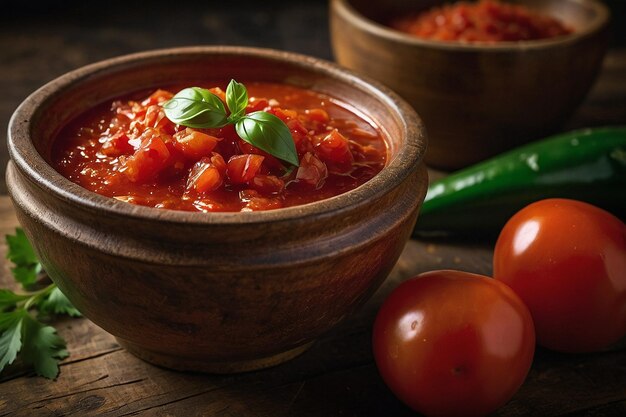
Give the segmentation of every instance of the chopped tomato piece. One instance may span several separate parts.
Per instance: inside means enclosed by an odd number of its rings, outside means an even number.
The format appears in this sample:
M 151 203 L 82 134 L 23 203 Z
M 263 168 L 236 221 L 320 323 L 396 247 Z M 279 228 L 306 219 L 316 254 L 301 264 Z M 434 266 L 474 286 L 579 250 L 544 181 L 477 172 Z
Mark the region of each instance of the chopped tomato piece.
M 102 104 L 80 116 L 60 133 L 52 149 L 53 164 L 62 174 L 89 190 L 136 204 L 160 208 L 195 211 L 238 211 L 265 210 L 309 203 L 348 191 L 370 179 L 384 167 L 386 156 L 384 137 L 377 129 L 324 95 L 292 86 L 259 82 L 250 85 L 247 112 L 266 111 L 286 122 L 302 166 L 297 168 L 243 140 L 232 123 L 219 128 L 192 128 L 172 122 L 165 114 L 164 103 L 173 97 L 173 93 L 164 90 L 150 91 L 137 101 L 135 93 Z M 225 101 L 224 90 L 212 87 L 211 92 Z M 352 155 L 342 153 L 347 149 Z
M 250 182 L 250 186 L 255 190 L 263 194 L 275 194 L 279 193 L 283 190 L 285 185 L 284 181 L 277 177 L 272 175 L 256 175 Z
M 161 129 L 164 132 L 170 135 L 172 135 L 183 129 L 177 129 L 177 125 L 170 121 L 165 115 L 163 110 L 161 110 L 160 114 L 162 117 L 156 123 L 155 128 Z
M 161 108 L 157 105 L 152 105 L 147 108 L 144 117 L 144 123 L 146 127 L 156 127 L 159 122 L 165 117 L 164 113 Z
M 223 157 L 219 153 L 213 152 L 210 159 L 212 164 L 216 167 L 222 176 L 226 175 L 227 171 L 227 165 Z
M 175 95 L 167 90 L 158 89 L 140 104 L 144 106 L 148 106 L 156 104 L 159 104 L 171 99 Z
M 316 145 L 316 150 L 321 159 L 327 162 L 339 164 L 351 164 L 353 161 L 353 156 L 350 149 L 348 140 L 336 129 L 334 129 Z
M 204 157 L 193 166 L 190 172 L 187 183 L 187 191 L 194 190 L 199 193 L 204 193 L 216 190 L 218 188 L 222 185 L 222 176 L 219 171 L 211 162 L 210 158 Z
M 132 153 L 134 151 L 134 147 L 129 143 L 129 138 L 126 133 L 122 131 L 118 131 L 118 132 L 105 142 L 103 144 L 101 150 L 102 153 L 108 156 L 113 156 L 113 157 Z
M 152 131 L 145 131 L 144 138 L 139 147 L 132 156 L 124 159 L 122 170 L 131 182 L 144 182 L 153 179 L 162 169 L 166 167 L 170 154 L 165 144 L 158 134 Z
M 291 133 L 297 151 L 299 155 L 303 155 L 304 153 L 309 152 L 313 150 L 312 145 L 308 136 L 308 130 L 304 126 L 300 120 L 296 119 L 292 119 L 285 122 Z
M 187 158 L 196 160 L 205 156 L 210 155 L 220 139 L 190 128 L 187 128 L 183 131 L 181 131 L 173 135 L 174 141 L 174 146 L 184 154 Z
M 268 156 L 269 154 L 252 145 L 247 142 L 243 141 L 242 139 L 238 139 L 238 146 L 242 154 L 253 154 L 265 156 Z
M 251 113 L 257 111 L 263 111 L 265 108 L 269 106 L 269 102 L 266 98 L 261 98 L 251 97 L 249 100 L 249 104 L 248 104 L 246 109 L 246 113 Z
M 246 154 L 242 155 L 237 155 L 230 158 L 228 162 L 227 172 L 228 176 L 232 183 L 239 184 L 248 182 L 257 174 L 265 157 L 253 154 Z
M 208 90 L 220 98 L 222 102 L 226 103 L 226 96 L 225 91 L 218 87 L 215 87 Z
M 225 136 L 218 144 L 214 150 L 214 152 L 217 152 L 221 154 L 226 161 L 231 157 L 240 153 L 239 142 L 240 144 L 240 138 L 232 136 Z
M 315 109 L 306 110 L 305 113 L 308 117 L 310 120 L 322 123 L 328 123 L 330 119 L 330 118 L 327 112 L 323 109 L 319 108 L 315 108 Z
M 166 178 L 172 178 L 185 176 L 185 171 L 188 170 L 188 160 L 183 153 L 174 146 L 174 141 L 170 135 L 162 135 L 161 138 L 164 142 L 170 154 L 170 156 L 167 162 L 167 166 L 161 171 L 160 175 Z
M 286 122 L 291 119 L 293 119 L 297 117 L 297 112 L 293 110 L 284 109 L 277 107 L 276 108 L 272 108 L 268 110 L 268 114 L 269 113 L 273 114 L 279 118 L 284 122 Z
M 318 189 L 322 187 L 328 175 L 328 170 L 326 165 L 312 153 L 307 152 L 301 160 L 296 176 L 296 179 L 311 185 Z
M 238 145 L 240 150 L 242 154 L 251 154 L 260 155 L 265 157 L 264 165 L 271 169 L 279 169 L 279 170 L 284 168 L 283 164 L 276 158 L 268 153 L 240 139 L 239 140 Z
M 557 19 L 550 16 L 541 14 L 522 5 L 517 5 L 491 0 L 481 0 L 476 2 L 459 1 L 455 3 L 432 8 L 419 14 L 406 14 L 390 21 L 389 25 L 394 29 L 405 32 L 420 38 L 444 41 L 475 42 L 485 42 L 492 43 L 543 39 L 566 35 L 572 33 L 572 29 Z

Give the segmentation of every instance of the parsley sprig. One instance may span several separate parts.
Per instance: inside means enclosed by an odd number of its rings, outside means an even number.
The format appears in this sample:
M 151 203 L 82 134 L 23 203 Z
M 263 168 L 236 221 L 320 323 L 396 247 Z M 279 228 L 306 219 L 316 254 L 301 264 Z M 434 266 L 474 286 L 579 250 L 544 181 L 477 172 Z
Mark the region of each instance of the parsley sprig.
M 51 315 L 64 314 L 76 317 L 82 315 L 53 283 L 40 288 L 38 278 L 42 268 L 23 230 L 18 228 L 15 235 L 7 235 L 6 240 L 8 248 L 7 257 L 15 265 L 12 271 L 14 279 L 22 285 L 23 293 L 17 293 L 7 289 L 0 289 L 0 372 L 15 360 L 19 353 L 23 363 L 33 367 L 37 374 L 52 379 L 59 375 L 58 361 L 68 356 L 65 341 L 57 333 L 55 328 L 39 320 Z
M 220 98 L 205 88 L 194 87 L 186 88 L 177 93 L 173 98 L 163 104 L 166 117 L 174 123 L 193 128 L 220 128 L 232 123 L 238 135 L 246 142 L 294 166 L 299 166 L 299 161 L 295 146 L 290 130 L 282 120 L 273 114 L 263 111 L 258 111 L 246 114 L 246 108 L 248 104 L 248 93 L 246 87 L 241 83 L 231 80 L 226 89 L 226 105 L 230 113 L 228 116 L 225 105 Z

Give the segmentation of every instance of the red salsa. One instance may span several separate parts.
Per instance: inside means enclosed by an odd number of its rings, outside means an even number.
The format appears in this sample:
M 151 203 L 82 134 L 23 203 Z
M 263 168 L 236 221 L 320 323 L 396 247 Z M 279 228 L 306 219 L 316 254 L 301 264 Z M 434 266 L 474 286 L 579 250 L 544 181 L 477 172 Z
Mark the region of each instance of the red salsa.
M 250 98 L 245 112 L 265 111 L 279 117 L 290 130 L 299 159 L 299 167 L 291 166 L 242 140 L 232 124 L 217 129 L 194 129 L 173 123 L 165 115 L 162 105 L 184 86 L 134 94 L 97 107 L 80 116 L 63 129 L 55 140 L 52 151 L 52 165 L 65 177 L 91 191 L 123 201 L 144 206 L 202 212 L 267 210 L 304 204 L 328 198 L 352 190 L 372 178 L 384 167 L 387 156 L 387 147 L 381 131 L 333 98 L 308 90 L 286 85 L 263 83 L 246 83 Z M 225 101 L 224 91 L 223 86 L 210 88 L 212 92 Z
M 526 7 L 519 5 L 501 3 L 495 0 L 481 0 L 477 3 L 461 2 L 433 8 L 419 14 L 397 18 L 389 23 L 392 28 L 426 39 L 445 41 L 478 42 L 524 41 L 550 38 L 570 34 L 572 30 L 553 17 L 541 14 Z

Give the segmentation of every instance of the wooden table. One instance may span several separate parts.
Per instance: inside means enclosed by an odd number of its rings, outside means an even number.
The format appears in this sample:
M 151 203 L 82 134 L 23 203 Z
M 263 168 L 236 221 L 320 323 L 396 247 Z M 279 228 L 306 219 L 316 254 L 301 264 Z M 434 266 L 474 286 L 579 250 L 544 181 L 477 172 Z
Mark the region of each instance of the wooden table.
M 489 274 L 491 270 L 491 244 L 413 241 L 407 244 L 400 260 L 384 285 L 361 310 L 319 341 L 306 353 L 290 362 L 268 370 L 233 376 L 209 376 L 168 371 L 143 362 L 122 349 L 113 337 L 86 319 L 60 319 L 55 324 L 67 342 L 71 356 L 62 362 L 60 376 L 53 382 L 34 375 L 17 364 L 8 368 L 0 379 L 0 415 L 32 416 L 41 415 L 99 415 L 122 416 L 131 415 L 247 417 L 252 416 L 280 417 L 285 416 L 409 416 L 413 414 L 392 396 L 379 377 L 371 355 L 370 330 L 377 309 L 386 295 L 401 281 L 417 273 L 431 269 L 452 268 Z M 626 415 L 626 350 L 587 355 L 564 355 L 538 349 L 532 369 L 524 385 L 511 402 L 497 412 L 502 416 L 607 415 L 611 416 Z M 17 224 L 9 199 L 0 197 L 0 234 L 10 233 Z M 0 270 L 2 287 L 11 281 L 9 267 L 5 261 Z M 2 259 L 6 249 L 3 242 L 0 252 Z
M 249 417 L 254 416 L 282 417 L 381 416 L 409 416 L 414 414 L 395 399 L 379 378 L 372 358 L 370 339 L 373 319 L 383 299 L 398 283 L 420 272 L 433 269 L 451 268 L 490 274 L 493 242 L 412 241 L 407 245 L 397 265 L 384 285 L 362 309 L 316 343 L 308 352 L 288 363 L 268 370 L 233 376 L 210 376 L 168 371 L 145 363 L 123 350 L 111 336 L 86 319 L 60 319 L 54 324 L 67 342 L 71 356 L 62 362 L 59 379 L 51 381 L 36 376 L 16 363 L 0 374 L 0 416 L 129 415 Z M 325 4 L 310 2 L 298 7 L 291 5 L 279 10 L 271 0 L 269 10 L 259 3 L 245 16 L 242 29 L 237 32 L 214 14 L 186 9 L 168 16 L 180 23 L 189 20 L 184 33 L 168 27 L 155 33 L 147 31 L 153 20 L 133 21 L 125 16 L 115 20 L 108 9 L 86 23 L 81 14 L 85 7 L 55 15 L 57 26 L 40 28 L 50 17 L 21 11 L 15 19 L 6 19 L 0 30 L 0 78 L 4 92 L 0 97 L 0 124 L 5 126 L 11 111 L 28 92 L 50 79 L 70 69 L 102 58 L 143 49 L 196 43 L 232 43 L 283 48 L 330 58 L 326 27 Z M 565 355 L 538 349 L 528 379 L 513 399 L 495 414 L 501 416 L 626 416 L 626 349 L 588 355 Z M 626 123 L 626 50 L 613 47 L 607 58 L 601 75 L 591 94 L 566 128 Z M 0 195 L 0 235 L 12 232 L 17 223 L 8 197 Z M 11 280 L 3 238 L 0 247 L 0 287 L 11 286 Z M 158 21 L 171 10 L 159 4 L 153 11 Z M 305 17 L 314 23 L 305 32 L 297 22 Z M 226 16 L 235 16 L 236 6 L 224 5 Z M 0 163 L 3 167 L 8 156 L 0 146 Z M 7 192 L 2 174 L 0 194 Z

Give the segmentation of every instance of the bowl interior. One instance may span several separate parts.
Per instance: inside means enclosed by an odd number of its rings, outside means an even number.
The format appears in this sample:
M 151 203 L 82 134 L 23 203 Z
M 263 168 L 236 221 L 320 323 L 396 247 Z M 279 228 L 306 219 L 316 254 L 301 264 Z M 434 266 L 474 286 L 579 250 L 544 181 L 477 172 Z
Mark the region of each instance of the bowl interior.
M 65 85 L 49 100 L 45 102 L 34 115 L 32 136 L 34 145 L 43 158 L 50 161 L 51 146 L 57 134 L 68 122 L 90 108 L 130 92 L 155 88 L 172 83 L 194 85 L 201 81 L 207 81 L 225 84 L 233 78 L 241 82 L 254 81 L 283 83 L 313 90 L 340 100 L 355 113 L 384 132 L 391 159 L 396 156 L 405 139 L 402 131 L 403 123 L 384 100 L 376 99 L 356 80 L 339 79 L 326 72 L 320 72 L 314 62 L 286 62 L 267 56 L 250 56 L 234 53 L 203 54 L 183 53 L 159 57 L 149 58 L 104 68 L 79 79 L 70 85 Z
M 607 8 L 595 0 L 503 0 L 503 2 L 526 6 L 531 9 L 556 18 L 576 31 L 571 36 L 577 36 L 594 30 L 606 23 L 608 16 Z M 388 0 L 384 2 L 375 2 L 367 0 L 339 0 L 347 3 L 357 12 L 368 19 L 386 27 L 390 20 L 396 17 L 427 10 L 436 6 L 453 3 L 453 0 L 422 0 L 418 2 L 410 0 Z M 503 42 L 497 44 L 516 44 L 518 42 Z M 541 40 L 532 42 L 546 42 Z
M 388 146 L 388 161 L 384 170 L 367 183 L 357 189 L 330 199 L 304 205 L 317 207 L 314 211 L 327 211 L 365 200 L 396 186 L 419 164 L 426 146 L 422 124 L 411 108 L 391 91 L 371 81 L 366 81 L 330 63 L 301 55 L 278 51 L 235 47 L 192 47 L 148 52 L 111 59 L 76 70 L 51 82 L 30 96 L 15 113 L 10 128 L 9 146 L 12 158 L 20 169 L 25 170 L 49 191 L 64 194 L 66 198 L 95 207 L 104 207 L 134 215 L 151 216 L 152 208 L 138 207 L 128 210 L 127 205 L 90 192 L 62 177 L 49 164 L 53 141 L 59 132 L 68 122 L 93 106 L 130 92 L 172 84 L 205 80 L 226 82 L 232 78 L 245 83 L 249 80 L 290 84 L 319 92 L 338 99 L 382 131 Z M 249 213 L 216 213 L 210 218 L 228 218 L 236 215 L 240 218 L 269 220 L 280 215 L 271 212 L 290 213 L 294 216 L 302 215 L 302 206 L 265 212 Z M 201 213 L 184 213 L 165 210 L 176 214 L 168 214 L 174 220 L 200 220 Z

